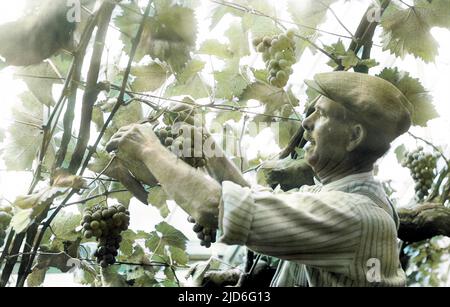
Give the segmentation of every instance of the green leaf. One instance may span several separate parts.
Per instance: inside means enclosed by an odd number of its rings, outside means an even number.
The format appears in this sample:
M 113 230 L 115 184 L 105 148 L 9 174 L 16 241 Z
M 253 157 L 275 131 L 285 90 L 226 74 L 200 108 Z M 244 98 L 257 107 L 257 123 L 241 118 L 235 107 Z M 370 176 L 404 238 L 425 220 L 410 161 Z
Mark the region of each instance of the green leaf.
M 136 2 L 133 1 L 129 3 L 122 4 L 122 15 L 117 15 L 114 19 L 114 24 L 119 28 L 121 32 L 120 36 L 121 40 L 125 46 L 126 51 L 131 51 L 131 38 L 135 37 L 142 19 L 141 11 L 139 7 Z M 141 59 L 143 56 L 141 53 L 140 55 Z M 146 24 L 146 30 L 148 27 Z
M 152 187 L 149 192 L 148 203 L 157 208 L 163 218 L 166 218 L 170 212 L 170 211 L 167 205 L 168 196 L 164 190 L 159 186 L 155 186 L 157 187 Z
M 25 232 L 28 228 L 34 221 L 36 217 L 37 217 L 49 207 L 57 197 L 63 195 L 67 189 L 51 187 L 47 187 L 39 192 L 29 195 L 17 197 L 13 204 L 15 208 L 15 213 L 11 221 L 11 225 L 16 232 L 16 233 L 20 233 Z
M 167 78 L 170 74 L 165 66 L 161 64 L 156 62 L 152 62 L 151 64 L 144 66 L 136 66 L 132 68 L 131 73 L 136 77 L 131 85 L 133 91 L 140 92 L 144 92 L 153 91 L 157 89 L 163 85 Z
M 52 89 L 54 84 L 62 84 L 62 82 L 51 66 L 48 62 L 44 62 L 37 65 L 19 68 L 17 71 L 17 75 L 26 83 L 29 90 L 31 91 L 38 101 L 45 105 L 49 106 L 53 106 L 55 102 L 53 98 Z
M 408 72 L 399 71 L 398 68 L 385 68 L 378 76 L 390 82 L 400 89 L 412 104 L 414 108 L 412 119 L 413 125 L 426 126 L 428 121 L 439 116 L 432 103 L 432 97 L 426 89 L 424 88 L 419 79 L 412 78 Z
M 326 21 L 327 11 L 329 6 L 338 1 L 336 0 L 323 0 L 319 1 L 313 0 L 304 0 L 300 1 L 294 0 L 288 0 L 287 4 L 288 6 L 288 11 L 290 14 L 293 21 L 297 24 L 303 25 L 299 27 L 299 32 L 302 36 L 309 37 L 313 42 L 321 34 L 315 29 L 318 29 L 320 25 Z M 297 45 L 298 52 L 301 52 L 305 47 L 310 47 L 307 43 L 303 42 L 299 42 Z
M 47 273 L 47 269 L 40 269 L 34 268 L 27 278 L 27 286 L 30 287 L 38 287 L 42 285 L 44 283 L 46 274 Z
M 121 237 L 122 235 L 122 241 L 120 245 L 120 250 L 123 255 L 123 256 L 127 257 L 132 255 L 133 251 L 133 246 L 136 239 L 136 233 L 133 231 L 129 229 L 129 230 L 122 232 Z
M 147 54 L 155 59 L 157 58 L 168 63 L 174 72 L 178 72 L 183 68 L 190 58 L 190 52 L 195 46 L 197 30 L 197 23 L 192 9 L 178 4 L 172 5 L 170 1 L 156 1 L 155 6 L 156 14 L 148 19 L 148 21 L 145 25 L 135 60 L 139 61 Z M 131 49 L 130 39 L 135 36 L 142 19 L 141 11 L 138 5 L 134 3 L 125 4 L 122 13 L 114 19 L 115 24 L 119 29 L 127 35 L 121 35 L 121 40 L 125 45 L 127 50 Z
M 30 169 L 40 147 L 42 140 L 41 128 L 43 124 L 43 107 L 29 91 L 21 95 L 21 103 L 13 107 L 12 113 L 15 123 L 8 128 L 9 135 L 6 139 L 6 142 L 3 154 L 3 158 L 8 169 L 8 170 L 19 171 Z
M 229 41 L 229 45 L 230 49 L 235 57 L 240 58 L 249 55 L 250 53 L 247 33 L 243 31 L 241 25 L 235 22 L 231 24 L 227 31 L 225 31 L 225 35 Z
M 143 112 L 141 104 L 138 102 L 134 101 L 129 104 L 125 106 L 120 107 L 113 119 L 110 125 L 107 129 L 102 139 L 107 142 L 121 127 L 140 122 L 143 118 Z
M 404 159 L 406 151 L 406 149 L 405 145 L 402 144 L 396 148 L 394 152 L 395 152 L 397 160 L 401 164 Z
M 130 203 L 131 198 L 133 197 L 132 193 L 128 192 L 115 192 L 110 194 L 110 197 L 116 199 L 119 203 L 128 207 Z M 122 184 L 118 182 L 112 182 L 109 190 L 111 191 L 126 190 L 125 186 Z
M 198 51 L 199 54 L 205 54 L 219 57 L 220 58 L 230 58 L 234 55 L 227 44 L 220 43 L 218 40 L 214 39 L 208 39 L 210 40 L 205 40 L 201 45 Z
M 369 68 L 379 65 L 374 59 L 370 59 L 362 60 L 356 55 L 353 50 L 347 51 L 346 48 L 339 38 L 338 42 L 329 46 L 325 46 L 324 49 L 335 57 L 339 60 L 341 65 L 347 70 L 351 68 L 359 65 L 363 65 Z M 333 60 L 331 60 L 327 63 L 330 67 L 335 68 L 339 65 Z
M 248 84 L 247 81 L 239 70 L 239 59 L 235 59 L 228 61 L 226 67 L 222 71 L 218 71 L 214 72 L 214 76 L 216 81 L 216 89 L 215 98 L 222 98 L 230 100 L 241 95 Z
M 274 119 L 269 116 L 288 116 L 292 113 L 292 108 L 298 106 L 299 100 L 295 98 L 290 89 L 286 91 L 259 81 L 256 81 L 247 87 L 240 98 L 240 103 L 244 104 L 247 100 L 254 99 L 260 101 L 265 107 L 264 114 L 270 115 L 268 116 L 258 116 L 254 119 L 258 121 L 270 122 Z
M 431 2 L 419 0 L 411 7 L 403 8 L 392 2 L 383 15 L 381 23 L 384 31 L 382 35 L 384 50 L 389 50 L 397 56 L 402 57 L 409 53 L 424 60 L 426 62 L 433 62 L 438 52 L 439 44 L 430 32 L 431 28 L 435 26 L 450 28 L 450 6 L 447 0 L 435 0 Z
M 269 18 L 248 12 L 243 15 L 242 20 L 242 25 L 245 31 L 251 31 L 254 37 L 259 37 L 276 35 L 280 33 L 281 31 L 274 21 Z M 276 17 L 275 13 L 276 9 L 269 1 L 265 0 L 249 0 L 251 1 L 246 1 L 245 6 L 256 11 L 266 15 Z
M 214 122 L 222 125 L 229 120 L 233 120 L 235 122 L 239 122 L 243 115 L 244 114 L 238 111 L 230 111 L 226 110 L 224 111 L 218 111 L 216 116 Z
M 102 278 L 102 285 L 105 287 L 129 287 L 127 283 L 125 278 L 118 272 L 118 267 L 112 266 L 107 267 L 101 270 Z
M 156 231 L 151 232 L 146 242 L 146 246 L 156 254 L 162 255 L 166 254 L 164 252 L 166 246 L 171 246 L 179 248 L 185 251 L 186 245 L 187 237 L 181 232 L 166 222 L 164 221 L 155 226 Z
M 164 93 L 165 97 L 182 96 L 190 96 L 195 99 L 203 98 L 209 96 L 210 90 L 210 86 L 205 83 L 199 73 L 203 70 L 205 64 L 202 60 L 194 59 L 189 61 L 183 71 L 177 75 L 177 79 L 174 83 L 167 87 L 165 94 Z
M 167 282 L 168 281 L 174 281 L 175 279 L 175 275 L 171 267 L 167 267 L 164 269 L 164 273 L 166 277 Z
M 290 142 L 290 141 L 293 136 L 297 132 L 301 125 L 301 121 L 280 120 L 282 121 L 277 122 L 277 125 L 271 125 L 272 129 L 275 135 L 275 139 L 278 141 L 278 145 L 282 148 L 287 147 Z
M 209 29 L 211 30 L 215 28 L 225 15 L 229 14 L 237 17 L 241 17 L 245 14 L 241 11 L 233 8 L 232 7 L 220 4 L 215 4 L 213 8 L 211 10 L 212 14 L 211 15 L 211 23 Z M 244 5 L 246 4 L 243 0 L 238 0 L 233 2 Z
M 74 241 L 80 237 L 81 237 L 81 234 L 75 230 L 80 224 L 81 220 L 81 214 L 77 213 L 73 213 L 65 210 L 61 210 L 52 222 L 51 226 L 53 233 L 59 240 L 66 241 Z
M 170 258 L 172 259 L 172 263 L 176 265 L 182 265 L 180 266 L 187 265 L 189 258 L 186 252 L 182 249 L 172 246 L 169 247 Z

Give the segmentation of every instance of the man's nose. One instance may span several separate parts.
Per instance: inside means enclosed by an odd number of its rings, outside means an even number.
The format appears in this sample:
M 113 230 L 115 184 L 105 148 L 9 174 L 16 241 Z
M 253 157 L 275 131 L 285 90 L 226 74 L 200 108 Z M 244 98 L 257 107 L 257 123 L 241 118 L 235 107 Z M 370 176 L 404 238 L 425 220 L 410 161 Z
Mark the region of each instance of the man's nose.
M 312 131 L 314 127 L 314 116 L 315 112 L 314 112 L 308 116 L 308 117 L 303 120 L 302 124 L 303 128 L 307 131 Z

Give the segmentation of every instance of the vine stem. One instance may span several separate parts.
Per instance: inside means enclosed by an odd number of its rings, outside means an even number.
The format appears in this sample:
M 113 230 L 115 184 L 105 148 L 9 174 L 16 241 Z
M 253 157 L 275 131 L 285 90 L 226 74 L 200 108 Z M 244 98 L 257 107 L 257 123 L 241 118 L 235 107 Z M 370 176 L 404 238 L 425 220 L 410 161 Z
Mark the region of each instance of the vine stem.
M 142 21 L 139 28 L 135 38 L 133 39 L 127 67 L 124 73 L 123 81 L 117 101 L 112 110 L 110 115 L 106 121 L 99 134 L 95 143 L 92 148 L 90 148 L 89 152 L 79 173 L 81 177 L 87 167 L 89 162 L 96 150 L 107 128 L 115 115 L 119 109 L 123 104 L 129 77 L 130 76 L 132 64 L 139 45 L 150 10 L 153 1 L 149 0 L 143 16 Z
M 98 27 L 96 37 L 96 43 L 91 60 L 91 64 L 88 76 L 87 86 L 83 100 L 83 108 L 80 132 L 80 138 L 74 153 L 74 157 L 69 168 L 74 166 L 77 157 L 76 152 L 81 150 L 84 142 L 82 138 L 86 134 L 86 125 L 84 125 L 87 117 L 89 117 L 89 103 L 91 103 L 93 98 L 100 65 L 102 52 L 104 47 L 104 42 L 106 38 L 106 34 L 115 5 L 115 4 L 108 1 L 104 2 L 99 10 L 100 18 L 99 16 Z M 56 216 L 62 208 L 62 204 L 66 203 L 77 191 L 72 189 L 61 205 L 54 211 L 44 224 L 36 240 L 30 243 L 34 244 L 31 255 L 23 262 L 22 269 L 17 282 L 17 287 L 23 287 L 26 279 L 29 274 L 37 252 L 46 230 L 49 226 L 51 222 Z M 65 84 L 69 84 L 68 79 Z M 90 127 L 88 122 L 87 127 Z M 76 67 L 73 64 L 72 67 Z
M 149 1 L 137 34 L 133 42 L 132 49 L 131 51 L 127 68 L 124 74 L 122 88 L 115 106 L 112 113 L 103 127 L 102 132 L 106 131 L 106 129 L 113 116 L 121 106 L 123 102 L 125 94 L 125 90 L 131 70 L 131 66 L 140 41 L 149 12 L 151 7 L 152 1 Z M 23 286 L 28 275 L 41 242 L 46 231 L 53 220 L 64 207 L 65 205 L 76 192 L 73 188 L 60 205 L 55 210 L 49 218 L 45 221 L 37 239 L 34 244 L 33 251 L 26 267 L 25 273 L 18 282 L 18 286 Z M 107 1 L 103 3 L 106 15 L 99 27 L 97 34 L 101 38 L 105 38 L 106 33 L 99 33 L 102 25 L 108 27 L 115 5 Z M 93 153 L 101 140 L 101 135 L 100 135 L 94 147 L 90 150 L 80 173 L 82 174 L 86 168 Z M 89 101 L 92 97 L 92 92 L 84 96 Z M 93 73 L 94 76 L 96 72 L 95 66 Z M 91 82 L 94 78 L 91 74 Z

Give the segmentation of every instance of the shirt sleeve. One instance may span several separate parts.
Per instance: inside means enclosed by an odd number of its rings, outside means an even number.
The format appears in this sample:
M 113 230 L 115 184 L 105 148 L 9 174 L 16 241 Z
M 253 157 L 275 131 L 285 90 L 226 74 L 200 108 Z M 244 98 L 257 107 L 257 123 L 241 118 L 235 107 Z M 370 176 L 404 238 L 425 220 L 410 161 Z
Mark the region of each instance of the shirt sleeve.
M 359 196 L 351 197 L 346 193 L 336 191 L 330 192 L 313 193 L 301 191 L 291 191 L 287 193 L 275 193 L 270 190 L 253 189 L 242 187 L 231 182 L 224 182 L 222 186 L 222 194 L 220 224 L 222 234 L 219 240 L 223 243 L 233 245 L 245 245 L 254 251 L 286 260 L 297 261 L 304 264 L 321 267 L 334 266 L 347 266 L 354 259 L 356 251 L 361 239 L 361 220 L 357 212 L 353 207 Z

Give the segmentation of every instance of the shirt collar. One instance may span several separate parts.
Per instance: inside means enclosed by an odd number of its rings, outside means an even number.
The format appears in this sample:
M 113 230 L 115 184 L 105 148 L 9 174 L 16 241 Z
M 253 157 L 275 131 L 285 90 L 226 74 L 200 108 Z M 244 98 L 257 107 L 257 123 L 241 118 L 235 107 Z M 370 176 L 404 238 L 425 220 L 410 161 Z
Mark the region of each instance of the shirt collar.
M 336 190 L 343 187 L 355 182 L 356 181 L 361 181 L 374 180 L 373 172 L 369 170 L 369 172 L 360 173 L 349 175 L 345 177 L 335 181 L 329 183 L 324 185 L 316 178 L 314 178 L 316 185 L 321 186 L 323 189 L 328 190 Z

